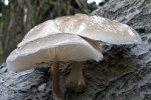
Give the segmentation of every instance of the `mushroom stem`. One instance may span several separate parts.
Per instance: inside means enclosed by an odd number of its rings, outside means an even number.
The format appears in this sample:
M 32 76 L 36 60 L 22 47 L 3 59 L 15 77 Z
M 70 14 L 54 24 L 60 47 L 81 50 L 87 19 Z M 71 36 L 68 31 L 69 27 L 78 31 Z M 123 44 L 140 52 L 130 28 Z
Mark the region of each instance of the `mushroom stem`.
M 82 63 L 80 62 L 73 62 L 70 74 L 67 80 L 66 86 L 67 90 L 69 90 L 75 92 L 79 92 L 83 91 L 85 87 L 85 83 L 82 70 Z
M 60 98 L 63 98 L 61 90 L 59 84 L 59 62 L 55 60 L 52 65 L 52 91 L 54 100 L 63 100 Z

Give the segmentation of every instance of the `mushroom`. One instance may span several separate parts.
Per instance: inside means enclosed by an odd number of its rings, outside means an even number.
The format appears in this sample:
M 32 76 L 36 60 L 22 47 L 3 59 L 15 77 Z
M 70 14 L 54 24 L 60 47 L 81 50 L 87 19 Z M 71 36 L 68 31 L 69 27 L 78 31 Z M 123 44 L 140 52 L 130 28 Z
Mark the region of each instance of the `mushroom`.
M 99 48 L 99 44 L 101 44 L 101 42 L 105 42 L 113 44 L 126 44 L 141 43 L 142 41 L 138 33 L 133 29 L 127 25 L 125 24 L 120 23 L 114 20 L 110 20 L 106 18 L 100 17 L 95 15 L 93 16 L 89 16 L 85 14 L 75 14 L 77 15 L 69 16 L 65 16 L 57 18 L 53 20 L 49 20 L 37 26 L 30 30 L 24 38 L 22 42 L 18 44 L 18 48 L 14 51 L 11 54 L 7 60 L 9 70 L 10 69 L 17 71 L 28 69 L 35 65 L 35 64 L 43 61 L 44 62 L 54 61 L 54 62 L 53 66 L 58 66 L 58 62 L 56 61 L 66 61 L 70 60 L 74 61 L 71 70 L 71 72 L 67 81 L 66 86 L 67 88 L 75 91 L 76 92 L 80 92 L 78 91 L 82 90 L 85 85 L 84 79 L 82 73 L 82 61 L 88 60 L 88 59 L 92 58 L 97 61 L 101 60 L 103 57 Z M 77 60 L 68 55 L 71 55 L 69 51 L 63 54 L 59 52 L 60 53 L 56 55 L 56 51 L 59 49 L 53 49 L 56 48 L 60 48 L 60 45 L 62 45 L 61 48 L 66 47 L 73 52 L 72 55 L 77 58 L 80 58 L 81 60 Z M 57 85 L 53 86 L 53 90 L 54 90 L 58 97 L 60 93 L 57 93 L 56 90 L 59 91 L 59 89 L 56 89 L 58 85 L 57 86 L 58 82 L 54 80 L 55 75 L 57 80 L 58 67 L 53 67 L 52 73 L 53 73 L 53 81 Z M 85 43 L 92 49 L 88 49 L 92 52 L 90 53 L 84 52 L 85 49 L 79 49 L 82 47 L 86 47 Z M 99 58 L 100 59 L 95 59 L 96 55 L 90 55 L 93 54 L 98 54 Z M 73 47 L 73 44 L 77 46 L 78 45 L 79 46 L 80 44 L 80 48 Z M 42 41 L 43 40 L 42 45 L 38 45 L 39 43 L 38 41 Z M 68 49 L 61 49 L 64 50 L 60 52 L 66 52 L 64 51 Z M 86 58 L 82 60 L 82 56 L 83 57 L 88 57 Z M 52 38 L 47 40 L 48 36 Z M 64 45 L 64 41 L 66 43 L 68 40 L 68 43 Z M 80 43 L 85 44 L 81 46 Z M 76 41 L 76 38 L 78 38 L 78 41 Z M 34 61 L 30 60 L 34 58 Z M 26 61 L 30 62 L 28 63 L 24 62 Z M 64 38 L 67 36 L 69 38 Z M 30 46 L 27 48 L 28 44 Z M 77 48 L 73 50 L 72 48 Z M 58 40 L 60 41 L 62 42 L 58 42 Z M 94 53 L 94 51 L 96 52 L 98 53 Z M 46 47 L 49 46 L 50 48 Z M 28 48 L 31 47 L 32 49 Z M 49 58 L 52 57 L 52 59 Z M 61 59 L 64 58 L 64 60 Z M 55 45 L 53 44 L 56 43 Z M 77 54 L 78 51 L 78 56 Z M 88 56 L 93 56 L 91 57 Z M 36 43 L 37 40 L 37 44 Z
M 52 81 L 53 97 L 58 99 L 63 97 L 63 94 L 60 89 L 59 82 L 59 62 L 62 61 L 74 61 L 74 65 L 71 71 L 72 74 L 70 78 L 72 77 L 73 78 L 74 76 L 74 79 L 70 79 L 73 80 L 78 81 L 78 85 L 80 85 L 80 86 L 85 84 L 83 79 L 81 63 L 83 61 L 90 60 L 94 60 L 99 61 L 103 59 L 103 57 L 102 53 L 89 44 L 87 41 L 80 37 L 74 34 L 63 33 L 53 34 L 49 36 L 41 38 L 36 39 L 23 45 L 19 47 L 13 51 L 12 52 L 7 59 L 7 64 L 8 70 L 15 71 L 15 72 L 22 71 L 35 67 L 37 63 L 44 62 L 48 62 L 52 61 Z M 76 77 L 75 75 L 76 73 Z

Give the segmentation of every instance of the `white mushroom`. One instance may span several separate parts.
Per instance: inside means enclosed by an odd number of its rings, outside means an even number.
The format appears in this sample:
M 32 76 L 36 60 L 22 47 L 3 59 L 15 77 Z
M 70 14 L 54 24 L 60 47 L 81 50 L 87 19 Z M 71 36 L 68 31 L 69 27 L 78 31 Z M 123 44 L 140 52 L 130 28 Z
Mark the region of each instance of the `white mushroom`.
M 62 98 L 62 93 L 60 92 L 59 83 L 58 69 L 59 67 L 59 61 L 74 61 L 78 63 L 79 62 L 89 60 L 94 60 L 99 61 L 103 59 L 103 55 L 98 50 L 94 48 L 86 41 L 80 37 L 76 35 L 72 34 L 64 33 L 60 33 L 62 34 L 54 34 L 43 38 L 39 38 L 33 41 L 27 43 L 20 47 L 19 47 L 12 52 L 7 59 L 7 66 L 9 70 L 14 71 L 21 71 L 29 69 L 35 67 L 37 63 L 44 62 L 48 62 L 53 61 L 52 70 L 53 87 L 52 85 L 54 97 L 60 98 L 61 96 Z M 77 77 L 78 78 L 74 80 L 76 80 L 80 83 L 77 84 L 81 84 L 81 83 L 85 84 L 83 79 L 82 72 L 80 71 L 76 71 Z
M 7 64 L 9 69 L 15 71 L 21 71 L 26 69 L 30 69 L 31 67 L 36 65 L 36 63 L 54 61 L 52 69 L 53 79 L 53 83 L 56 85 L 53 85 L 53 90 L 56 95 L 56 97 L 60 97 L 60 91 L 58 87 L 58 61 L 70 61 L 68 60 L 74 61 L 71 70 L 66 86 L 68 88 L 77 92 L 81 90 L 82 90 L 85 85 L 84 79 L 82 73 L 82 65 L 81 61 L 85 61 L 91 59 L 98 61 L 102 59 L 103 57 L 98 47 L 99 43 L 104 42 L 110 43 L 113 44 L 126 44 L 141 43 L 142 41 L 138 33 L 133 29 L 127 25 L 125 24 L 120 23 L 116 21 L 112 21 L 106 18 L 101 17 L 97 16 L 88 16 L 85 14 L 77 14 L 73 16 L 65 16 L 57 18 L 53 20 L 49 20 L 37 26 L 30 30 L 24 38 L 22 42 L 18 45 L 18 48 L 11 53 L 7 60 Z

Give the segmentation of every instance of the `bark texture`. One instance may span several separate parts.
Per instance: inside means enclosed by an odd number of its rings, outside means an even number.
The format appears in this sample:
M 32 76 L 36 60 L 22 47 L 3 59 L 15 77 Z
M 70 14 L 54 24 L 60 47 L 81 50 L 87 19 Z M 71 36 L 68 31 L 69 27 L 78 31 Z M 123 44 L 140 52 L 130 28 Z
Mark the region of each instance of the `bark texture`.
M 84 72 L 85 80 L 87 87 L 85 92 L 77 94 L 73 93 L 66 93 L 65 100 L 151 100 L 151 0 L 109 0 L 105 5 L 90 14 L 95 14 L 112 19 L 114 19 L 127 24 L 131 26 L 139 32 L 144 42 L 143 44 L 135 45 L 111 45 L 109 46 L 105 45 L 101 46 L 104 50 L 103 55 L 104 53 L 104 60 L 98 63 L 92 61 L 84 62 Z M 40 68 L 19 73 L 14 73 L 8 74 L 5 64 L 0 65 L 0 100 L 51 100 L 51 88 L 49 76 L 48 65 L 43 64 L 38 66 Z M 70 64 L 63 63 L 60 72 L 61 76 L 61 80 L 65 81 L 69 74 L 69 70 Z

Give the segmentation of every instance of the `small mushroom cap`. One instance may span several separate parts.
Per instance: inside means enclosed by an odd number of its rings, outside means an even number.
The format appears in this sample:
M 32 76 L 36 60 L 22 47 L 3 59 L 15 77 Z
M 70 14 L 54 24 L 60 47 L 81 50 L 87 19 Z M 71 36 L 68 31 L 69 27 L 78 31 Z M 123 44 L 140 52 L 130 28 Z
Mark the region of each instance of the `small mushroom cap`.
M 19 47 L 22 45 L 26 44 L 28 42 L 35 40 L 35 39 L 45 37 L 53 34 L 62 33 L 67 33 L 76 34 L 83 37 L 89 38 L 89 39 L 101 41 L 113 44 L 126 44 L 141 43 L 142 41 L 138 33 L 133 29 L 127 25 L 125 24 L 120 23 L 114 20 L 112 21 L 106 18 L 101 17 L 97 16 L 88 16 L 85 14 L 77 14 L 73 16 L 67 16 L 59 17 L 53 20 L 49 20 L 41 24 L 40 24 L 29 31 L 23 40 L 18 46 Z
M 79 61 L 94 60 L 99 61 L 103 59 L 103 56 L 101 52 L 94 48 L 86 41 L 82 38 L 76 35 L 72 34 L 65 33 L 61 33 L 59 34 L 55 34 L 42 38 L 37 39 L 31 42 L 29 42 L 22 46 L 16 49 L 11 53 L 7 59 L 7 66 L 9 70 L 14 71 L 21 71 L 29 69 L 36 66 L 37 63 L 54 61 L 57 55 L 58 61 Z

